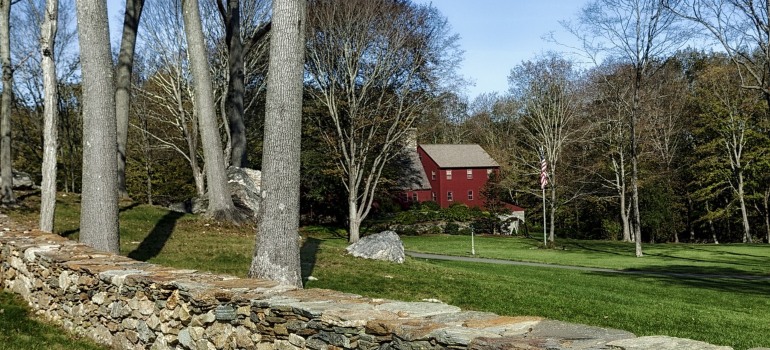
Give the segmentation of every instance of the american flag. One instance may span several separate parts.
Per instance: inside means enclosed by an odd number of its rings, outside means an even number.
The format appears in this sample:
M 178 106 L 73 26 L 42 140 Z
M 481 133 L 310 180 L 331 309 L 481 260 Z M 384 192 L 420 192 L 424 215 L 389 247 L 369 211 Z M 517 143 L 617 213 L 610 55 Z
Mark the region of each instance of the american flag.
M 547 162 L 543 154 L 541 152 L 540 157 L 540 179 L 541 189 L 545 189 L 548 184 L 547 166 Z

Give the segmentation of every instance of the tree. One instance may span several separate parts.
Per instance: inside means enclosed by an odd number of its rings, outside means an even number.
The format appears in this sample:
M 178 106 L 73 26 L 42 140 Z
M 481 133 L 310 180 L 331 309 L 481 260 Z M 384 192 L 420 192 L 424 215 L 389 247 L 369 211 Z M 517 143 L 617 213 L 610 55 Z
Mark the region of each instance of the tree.
M 206 179 L 208 187 L 208 202 L 207 215 L 218 221 L 236 222 L 240 221 L 228 189 L 224 162 L 216 115 L 214 98 L 202 27 L 198 0 L 182 0 L 183 17 L 186 36 L 188 44 L 188 57 L 190 61 L 190 69 L 193 74 L 195 106 L 198 113 L 198 119 L 206 165 Z
M 120 50 L 116 67 L 116 88 L 115 93 L 117 128 L 118 168 L 118 184 L 119 192 L 121 197 L 128 197 L 128 193 L 126 189 L 126 167 L 127 137 L 129 122 L 129 116 L 131 93 L 131 82 L 137 33 L 144 3 L 144 0 L 126 0 L 124 20 Z
M 662 0 L 598 0 L 589 4 L 582 9 L 579 20 L 580 25 L 576 27 L 565 22 L 566 27 L 581 40 L 584 52 L 594 59 L 600 54 L 607 54 L 628 64 L 633 68 L 628 80 L 629 84 L 632 88 L 632 97 L 628 115 L 628 124 L 630 140 L 632 211 L 633 228 L 636 232 L 636 257 L 643 256 L 641 241 L 641 222 L 639 208 L 639 132 L 638 127 L 642 105 L 641 94 L 642 88 L 649 76 L 654 72 L 651 65 L 654 59 L 677 49 L 688 37 L 684 34 L 684 30 L 678 26 L 677 17 Z
M 304 50 L 306 0 L 273 0 L 273 34 L 270 43 L 270 54 L 263 158 L 262 215 L 257 230 L 254 254 L 249 272 L 249 277 L 269 279 L 302 288 L 298 230 L 299 224 L 300 150 Z
M 183 29 L 181 3 L 174 0 L 152 1 L 144 10 L 143 19 L 146 28 L 140 34 L 147 65 L 137 96 L 147 105 L 146 114 L 148 127 L 143 129 L 143 133 L 157 141 L 160 146 L 173 150 L 181 155 L 189 165 L 196 189 L 198 197 L 204 197 L 206 193 L 205 173 L 200 162 L 199 150 L 198 113 L 193 112 L 193 91 L 186 54 L 187 43 Z
M 55 57 L 55 41 L 57 29 L 58 13 L 58 0 L 47 0 L 44 17 L 41 27 L 41 44 L 42 64 L 45 95 L 44 115 L 44 131 L 43 136 L 44 148 L 41 189 L 40 229 L 44 232 L 53 232 L 57 184 L 56 176 L 57 168 L 58 134 L 58 93 Z
M 743 231 L 742 242 L 752 242 L 747 204 L 746 185 L 747 168 L 751 168 L 755 160 L 763 158 L 755 150 L 761 143 L 761 135 L 757 127 L 758 95 L 747 89 L 740 89 L 735 80 L 739 79 L 738 72 L 724 65 L 714 65 L 706 70 L 698 81 L 699 100 L 704 105 L 698 136 L 706 136 L 707 141 L 701 144 L 696 151 L 701 157 L 699 164 L 710 172 L 708 176 L 714 180 L 702 189 L 700 197 L 704 199 L 713 198 L 720 190 L 729 188 L 739 205 Z
M 81 203 L 80 241 L 94 248 L 110 252 L 119 253 L 120 244 L 118 213 L 117 163 L 115 104 L 112 58 L 110 49 L 106 0 L 80 0 L 76 3 L 83 82 L 83 184 Z
M 579 127 L 579 101 L 577 91 L 578 74 L 574 71 L 571 62 L 556 55 L 550 55 L 535 61 L 527 61 L 513 69 L 508 78 L 512 95 L 522 101 L 523 111 L 520 137 L 526 150 L 519 160 L 524 164 L 530 164 L 537 174 L 540 170 L 538 151 L 543 152 L 548 165 L 550 230 L 548 240 L 554 243 L 556 212 L 563 198 L 557 198 L 557 192 L 563 192 L 560 181 L 561 169 L 564 154 L 571 145 L 582 140 L 584 131 Z
M 10 43 L 10 12 L 12 0 L 0 0 L 0 60 L 2 64 L 2 86 L 3 84 L 2 96 L 0 100 L 0 201 L 4 204 L 11 204 L 17 202 L 13 191 L 13 183 L 11 145 L 11 107 L 13 88 L 13 72 L 11 64 Z
M 441 77 L 449 79 L 457 62 L 456 36 L 450 34 L 446 19 L 430 6 L 417 5 L 401 0 L 312 0 L 310 4 L 308 23 L 308 57 L 306 65 L 309 79 L 309 92 L 327 107 L 327 115 L 316 119 L 323 137 L 336 158 L 347 194 L 349 241 L 354 243 L 359 239 L 361 223 L 369 214 L 385 166 L 402 151 L 402 143 L 409 129 L 421 115 L 436 99 L 442 87 Z
M 626 67 L 622 65 L 607 64 L 592 71 L 588 85 L 594 97 L 592 103 L 591 110 L 594 117 L 594 138 L 599 160 L 595 164 L 593 171 L 600 180 L 600 186 L 609 189 L 609 198 L 617 198 L 618 212 L 621 223 L 623 241 L 630 242 L 636 238 L 632 236 L 628 198 L 628 132 L 625 123 L 630 92 L 623 71 Z

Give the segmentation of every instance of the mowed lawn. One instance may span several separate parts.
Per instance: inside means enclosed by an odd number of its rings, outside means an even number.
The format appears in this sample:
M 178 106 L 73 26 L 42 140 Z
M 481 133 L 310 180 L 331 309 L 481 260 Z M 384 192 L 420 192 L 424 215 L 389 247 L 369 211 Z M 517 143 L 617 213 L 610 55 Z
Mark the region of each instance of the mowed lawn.
M 635 247 L 633 243 L 613 241 L 588 241 L 556 238 L 556 249 L 539 249 L 542 245 L 542 239 L 505 236 L 485 236 L 474 237 L 475 257 L 564 265 L 614 269 L 621 270 L 634 270 L 726 275 L 753 275 L 770 277 L 770 245 L 766 244 L 642 244 L 644 257 L 639 258 L 635 257 Z M 471 236 L 406 236 L 402 237 L 406 249 L 418 252 L 462 256 L 471 256 Z
M 403 265 L 353 258 L 345 253 L 344 230 L 319 227 L 303 228 L 302 266 L 304 278 L 312 275 L 315 279 L 306 281 L 306 288 L 327 288 L 373 297 L 415 301 L 432 298 L 468 309 L 493 312 L 505 315 L 530 315 L 631 331 L 638 335 L 666 335 L 696 339 L 741 350 L 761 346 L 770 347 L 770 297 L 770 281 L 723 278 L 686 278 L 666 276 L 611 274 L 549 268 L 435 261 L 409 258 Z M 759 245 L 691 245 L 683 244 L 645 245 L 646 257 L 633 258 L 633 244 L 597 241 L 556 241 L 561 249 L 549 250 L 536 249 L 537 239 L 502 237 L 476 237 L 477 256 L 516 260 L 609 268 L 702 273 L 767 275 L 770 258 L 770 247 Z M 121 250 L 123 254 L 158 264 L 245 276 L 249 265 L 254 239 L 254 227 L 232 227 L 210 224 L 196 216 L 173 213 L 150 206 L 124 203 L 121 212 Z M 437 236 L 403 237 L 406 249 L 464 256 L 470 251 L 470 236 Z M 62 198 L 57 217 L 57 231 L 70 237 L 77 237 L 77 198 Z M 18 221 L 35 222 L 34 207 L 8 214 Z

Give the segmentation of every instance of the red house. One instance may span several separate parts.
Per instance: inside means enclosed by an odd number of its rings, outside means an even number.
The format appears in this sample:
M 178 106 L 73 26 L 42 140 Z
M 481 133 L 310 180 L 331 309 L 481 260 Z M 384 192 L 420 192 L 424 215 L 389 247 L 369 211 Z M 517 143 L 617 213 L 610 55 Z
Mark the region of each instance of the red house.
M 477 144 L 462 144 L 458 145 L 440 144 L 417 145 L 416 152 L 412 151 L 410 155 L 413 173 L 403 199 L 409 202 L 435 201 L 442 207 L 448 207 L 454 203 L 461 203 L 471 207 L 484 207 L 484 199 L 481 195 L 481 191 L 493 172 L 499 172 L 499 164 L 493 159 Z

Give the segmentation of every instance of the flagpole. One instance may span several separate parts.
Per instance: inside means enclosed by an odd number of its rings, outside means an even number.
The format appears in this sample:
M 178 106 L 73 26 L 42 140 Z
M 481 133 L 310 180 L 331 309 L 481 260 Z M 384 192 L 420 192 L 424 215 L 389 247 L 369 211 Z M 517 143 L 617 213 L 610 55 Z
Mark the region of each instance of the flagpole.
M 543 207 L 543 236 L 544 248 L 548 247 L 547 246 L 547 242 L 546 241 L 547 237 L 546 228 L 547 225 L 546 220 L 546 207 L 545 192 L 545 188 L 543 185 L 542 189 Z
M 545 158 L 545 154 L 541 146 L 539 150 L 540 160 L 540 183 L 542 191 L 543 205 L 543 236 L 544 248 L 548 247 L 547 246 L 547 225 L 546 204 L 545 189 L 548 185 L 547 162 Z

